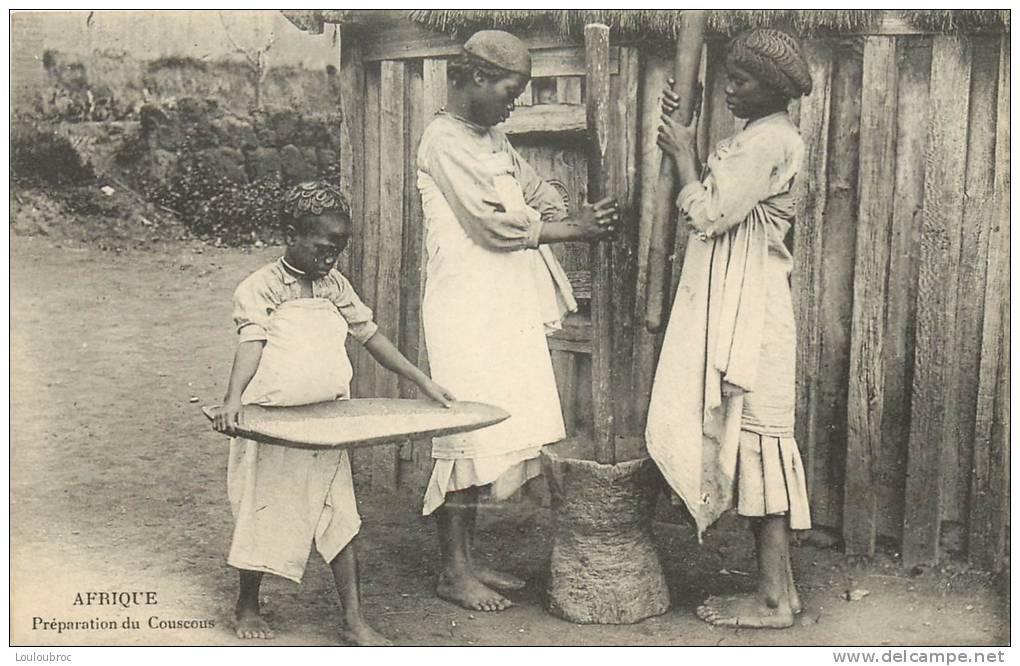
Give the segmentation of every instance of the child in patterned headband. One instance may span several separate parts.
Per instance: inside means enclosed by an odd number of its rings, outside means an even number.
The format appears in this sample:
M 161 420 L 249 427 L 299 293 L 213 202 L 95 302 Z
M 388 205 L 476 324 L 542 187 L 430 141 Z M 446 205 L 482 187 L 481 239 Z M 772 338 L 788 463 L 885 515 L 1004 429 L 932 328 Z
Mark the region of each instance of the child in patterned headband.
M 291 224 L 302 219 L 317 217 L 331 211 L 349 219 L 351 215 L 350 208 L 346 200 L 337 188 L 331 184 L 323 181 L 311 181 L 297 184 L 284 194 L 282 215 L 285 222 Z
M 242 404 L 285 406 L 348 398 L 352 369 L 344 347 L 348 333 L 355 337 L 381 365 L 416 383 L 425 395 L 449 407 L 452 396 L 406 359 L 380 331 L 373 320 L 373 314 L 334 265 L 351 237 L 350 208 L 341 193 L 328 183 L 314 182 L 296 185 L 285 196 L 282 209 L 287 241 L 286 254 L 247 277 L 235 291 L 233 316 L 240 337 L 223 405 L 213 420 L 215 429 L 232 435 L 243 422 Z M 311 543 L 331 567 L 344 613 L 340 634 L 346 642 L 358 645 L 388 644 L 388 640 L 367 623 L 361 612 L 356 558 L 353 542 L 361 523 L 356 506 L 348 453 L 338 449 L 310 450 L 271 445 L 235 437 L 231 442 L 228 466 L 228 494 L 236 524 L 227 563 L 240 571 L 240 589 L 235 612 L 237 637 L 268 639 L 274 635 L 260 613 L 259 591 L 264 572 L 301 582 Z

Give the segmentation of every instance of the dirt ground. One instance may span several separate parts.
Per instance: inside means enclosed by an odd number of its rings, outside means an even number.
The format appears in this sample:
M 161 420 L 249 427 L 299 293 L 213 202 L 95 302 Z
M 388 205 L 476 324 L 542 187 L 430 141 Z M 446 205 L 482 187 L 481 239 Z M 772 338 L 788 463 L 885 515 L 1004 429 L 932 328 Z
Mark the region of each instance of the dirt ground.
M 237 577 L 225 562 L 232 524 L 225 494 L 226 440 L 210 430 L 198 407 L 221 398 L 234 343 L 229 319 L 231 290 L 246 274 L 275 257 L 278 250 L 225 250 L 183 241 L 163 244 L 160 252 L 127 248 L 119 253 L 71 241 L 11 236 L 11 638 L 13 645 L 238 645 L 229 627 Z M 713 628 L 696 619 L 692 608 L 708 594 L 749 589 L 753 567 L 749 537 L 736 519 L 712 530 L 700 548 L 688 527 L 656 522 L 656 535 L 675 605 L 666 615 L 631 626 L 575 626 L 546 614 L 543 598 L 552 519 L 549 510 L 529 501 L 485 509 L 479 549 L 531 581 L 513 609 L 494 615 L 463 610 L 436 599 L 430 590 L 436 567 L 432 525 L 416 515 L 417 498 L 406 489 L 393 495 L 361 493 L 363 586 L 367 616 L 400 645 L 1004 645 L 1009 643 L 1009 581 L 950 567 L 909 572 L 888 555 L 863 563 L 850 563 L 839 551 L 806 542 L 793 548 L 794 568 L 806 608 L 801 625 L 779 633 Z M 338 609 L 327 567 L 313 555 L 302 585 L 272 578 L 262 587 L 268 615 L 278 634 L 275 644 L 336 645 Z M 77 592 L 154 591 L 155 606 L 74 605 Z M 55 631 L 42 622 L 116 621 L 118 629 Z M 148 627 L 163 620 L 212 620 L 212 628 L 179 630 Z M 854 590 L 869 592 L 857 601 L 843 596 Z M 122 626 L 127 617 L 139 627 Z

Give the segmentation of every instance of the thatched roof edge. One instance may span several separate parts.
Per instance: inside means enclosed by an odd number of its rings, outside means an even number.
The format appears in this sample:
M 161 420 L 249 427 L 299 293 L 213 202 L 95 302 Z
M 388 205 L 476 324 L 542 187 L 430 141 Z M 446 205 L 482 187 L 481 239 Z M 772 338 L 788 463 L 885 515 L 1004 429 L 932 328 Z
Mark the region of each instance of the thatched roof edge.
M 714 33 L 728 36 L 752 27 L 782 27 L 803 36 L 820 34 L 859 33 L 874 28 L 883 17 L 898 16 L 917 30 L 947 34 L 988 31 L 1008 32 L 1010 28 L 1010 9 L 985 9 L 976 10 L 709 10 L 708 29 Z M 454 34 L 468 30 L 495 28 L 526 30 L 540 28 L 552 29 L 565 36 L 578 35 L 586 23 L 597 22 L 605 23 L 622 35 L 638 34 L 674 38 L 683 10 L 415 10 L 404 13 L 411 22 L 439 31 Z M 313 32 L 321 32 L 323 24 L 356 24 L 372 13 L 346 10 L 292 10 L 282 12 L 300 28 Z

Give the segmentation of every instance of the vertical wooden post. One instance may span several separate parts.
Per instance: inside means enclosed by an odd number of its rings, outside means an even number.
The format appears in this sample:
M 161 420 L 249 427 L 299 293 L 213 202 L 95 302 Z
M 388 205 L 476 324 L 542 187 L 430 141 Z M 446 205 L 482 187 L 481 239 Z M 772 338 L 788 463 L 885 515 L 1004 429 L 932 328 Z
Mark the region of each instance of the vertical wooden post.
M 361 180 L 363 185 L 361 227 L 354 230 L 358 242 L 357 263 L 354 267 L 356 274 L 351 277 L 359 294 L 375 309 L 376 279 L 376 252 L 379 240 L 380 209 L 379 205 L 380 185 L 380 67 L 378 63 L 367 63 L 364 68 L 365 89 L 362 101 L 364 118 L 363 161 L 362 166 L 363 172 Z M 354 382 L 357 389 L 354 397 L 375 397 L 375 374 L 374 361 L 364 349 L 359 349 L 358 360 L 354 367 Z M 370 459 L 372 455 L 369 450 L 362 458 Z
M 339 73 L 340 103 L 342 118 L 340 155 L 341 175 L 340 190 L 347 198 L 352 210 L 352 222 L 356 234 L 346 255 L 342 260 L 345 268 L 356 267 L 360 271 L 361 241 L 357 234 L 364 226 L 364 167 L 365 161 L 364 138 L 364 101 L 365 89 L 364 72 L 361 53 L 361 45 L 345 32 L 340 38 L 339 51 Z
M 387 336 L 399 345 L 400 339 L 401 283 L 401 256 L 403 248 L 405 143 L 405 75 L 406 61 L 385 60 L 380 65 L 378 100 L 379 127 L 378 142 L 379 159 L 378 191 L 375 199 L 378 210 L 378 229 L 371 235 L 376 240 L 373 255 L 366 254 L 366 270 L 373 266 L 376 277 L 374 287 L 374 308 L 377 322 Z M 398 468 L 398 445 L 387 445 L 372 448 L 372 487 L 390 490 L 396 488 Z M 381 397 L 397 397 L 399 393 L 398 377 L 372 360 L 371 365 L 375 374 L 374 395 Z
M 983 324 L 974 438 L 973 474 L 971 481 L 971 507 L 968 523 L 968 558 L 972 564 L 987 569 L 1001 571 L 1005 540 L 1009 537 L 1005 527 L 1009 514 L 1009 325 L 1010 155 L 1010 49 L 1008 35 L 1001 38 L 995 129 L 994 218 L 989 238 Z
M 407 68 L 405 75 L 407 85 L 405 107 L 404 174 L 404 203 L 405 213 L 401 262 L 401 351 L 409 359 L 416 363 L 421 355 L 420 349 L 423 342 L 421 332 L 421 295 L 423 291 L 424 273 L 423 253 L 424 249 L 424 222 L 421 200 L 416 183 L 416 158 L 418 146 L 428 120 L 420 111 L 424 105 L 424 91 L 423 72 L 412 65 Z M 401 380 L 401 398 L 415 398 L 418 393 L 417 388 L 411 381 Z
M 933 42 L 930 107 L 918 289 L 916 342 L 903 538 L 903 563 L 908 566 L 938 561 L 941 520 L 943 453 L 945 438 L 945 410 L 955 408 L 947 399 L 952 393 L 946 389 L 947 369 L 952 363 L 945 357 L 955 327 L 956 311 L 956 281 L 959 268 L 965 168 L 967 113 L 961 113 L 969 104 L 971 52 L 969 43 L 958 37 L 936 36 Z
M 956 288 L 958 293 L 955 331 L 947 355 L 951 365 L 947 388 L 953 409 L 946 411 L 945 450 L 947 457 L 943 464 L 946 470 L 959 470 L 945 475 L 943 486 L 942 520 L 960 523 L 966 520 L 969 512 L 970 487 L 974 456 L 974 437 L 979 379 L 989 236 L 996 222 L 996 203 L 994 190 L 997 100 L 996 95 L 999 72 L 999 39 L 995 37 L 975 36 L 973 42 L 970 103 L 966 149 L 966 183 L 960 252 L 961 260 Z
M 858 190 L 858 216 L 851 338 L 846 472 L 843 507 L 843 533 L 846 552 L 874 556 L 878 508 L 877 471 L 882 445 L 882 418 L 884 378 L 884 327 L 889 234 L 892 222 L 895 176 L 895 146 L 897 82 L 896 38 L 871 35 L 864 40 Z
M 417 111 L 423 107 L 423 83 L 422 70 L 412 62 L 405 69 L 406 92 L 404 106 L 405 135 L 404 144 L 404 196 L 403 245 L 400 260 L 400 334 L 399 347 L 404 356 L 415 363 L 421 354 L 421 296 L 423 277 L 423 263 L 422 258 L 424 231 L 422 204 L 416 185 L 416 154 L 424 128 L 425 118 Z M 414 460 L 413 440 L 400 444 L 399 457 L 398 483 L 403 484 L 408 471 L 406 463 Z M 412 399 L 418 397 L 418 388 L 412 381 L 400 378 L 399 394 L 401 398 Z
M 795 182 L 798 205 L 793 236 L 794 267 L 791 282 L 797 335 L 796 384 L 796 439 L 803 456 L 813 517 L 818 520 L 816 509 L 818 480 L 816 448 L 817 432 L 816 424 L 817 390 L 820 360 L 819 304 L 828 184 L 827 172 L 832 91 L 833 53 L 830 46 L 809 45 L 806 54 L 814 87 L 812 93 L 801 102 L 800 131 L 806 145 L 803 171 Z M 722 72 L 715 72 L 716 77 L 722 76 Z
M 350 101 L 354 105 L 359 105 L 363 123 L 360 163 L 361 175 L 357 182 L 360 187 L 360 213 L 355 221 L 354 232 L 355 243 L 352 254 L 352 274 L 350 278 L 359 294 L 371 303 L 375 297 L 375 253 L 378 242 L 379 216 L 379 67 L 376 63 L 362 64 L 363 91 L 360 97 Z M 375 377 L 374 360 L 361 345 L 354 345 L 355 349 L 352 357 L 354 370 L 352 395 L 356 397 L 375 397 Z M 356 484 L 371 488 L 374 455 L 371 449 L 353 453 L 352 466 Z
M 667 286 L 670 274 L 668 257 L 675 242 L 676 229 L 672 221 L 674 217 L 676 172 L 671 159 L 664 154 L 661 159 L 658 177 L 660 184 L 658 206 L 653 222 L 648 270 L 648 284 L 646 326 L 653 331 L 660 330 L 666 318 Z M 690 123 L 694 110 L 694 93 L 702 55 L 703 38 L 707 15 L 706 10 L 685 10 L 681 18 L 681 25 L 677 38 L 673 77 L 675 81 L 675 89 L 681 93 L 681 104 L 672 117 L 685 125 Z
M 612 316 L 612 273 L 611 248 L 608 241 L 596 244 L 592 280 L 592 380 L 594 415 L 594 436 L 596 460 L 601 463 L 615 464 L 615 440 L 611 390 L 612 386 L 613 345 Z M 590 24 L 584 28 L 587 91 L 586 110 L 589 143 L 588 156 L 588 202 L 595 202 L 607 195 L 608 183 L 605 160 L 609 139 L 609 104 L 610 82 L 609 59 L 609 27 L 601 24 Z
M 340 34 L 338 47 L 340 100 L 342 118 L 340 155 L 341 175 L 340 190 L 346 196 L 351 207 L 354 236 L 347 251 L 340 261 L 342 271 L 360 287 L 361 260 L 364 240 L 360 232 L 365 228 L 364 181 L 365 166 L 367 162 L 365 146 L 365 80 L 361 45 L 350 30 Z M 365 352 L 357 342 L 349 338 L 347 344 L 347 350 L 355 371 L 359 368 Z M 361 486 L 365 479 L 362 455 L 355 454 L 350 457 L 356 485 Z M 361 388 L 360 379 L 355 377 L 352 388 L 360 392 Z
M 375 301 L 376 318 L 390 339 L 400 345 L 401 277 L 401 256 L 403 252 L 403 232 L 405 209 L 405 145 L 407 141 L 405 115 L 406 61 L 387 60 L 380 63 L 379 96 L 379 131 L 380 171 L 378 187 L 379 227 L 377 233 L 377 254 L 369 260 L 375 265 L 376 280 Z M 399 393 L 397 376 L 375 362 L 376 388 L 378 397 L 396 397 Z
M 882 459 L 880 465 L 878 533 L 899 540 L 902 533 L 907 449 L 909 441 L 911 377 L 913 372 L 913 360 L 918 254 L 924 191 L 924 158 L 926 146 L 929 105 L 929 79 L 931 67 L 931 48 L 922 39 L 901 37 L 898 41 L 898 62 L 895 195 L 889 257 L 884 338 L 885 382 L 882 427 Z
M 612 327 L 614 335 L 613 361 L 614 429 L 616 438 L 643 434 L 643 421 L 636 423 L 636 416 L 643 408 L 635 390 L 637 373 L 635 366 L 637 333 L 644 329 L 641 319 L 633 317 L 638 303 L 643 301 L 645 290 L 636 290 L 638 266 L 638 230 L 637 225 L 639 204 L 637 187 L 640 157 L 640 105 L 639 88 L 642 57 L 639 49 L 632 47 L 619 47 L 619 73 L 611 78 L 610 136 L 609 155 L 609 192 L 618 197 L 621 219 L 625 221 L 611 245 L 613 272 L 613 312 Z
M 422 104 L 420 110 L 422 129 L 427 128 L 435 116 L 446 104 L 447 89 L 446 60 L 434 58 L 425 58 L 422 63 Z M 413 443 L 411 458 L 413 473 L 413 483 L 415 488 L 424 489 L 432 470 L 431 439 L 426 439 Z M 419 251 L 421 265 L 416 269 L 421 271 L 417 297 L 420 303 L 423 298 L 427 279 L 426 270 L 427 252 L 425 246 L 425 231 L 423 228 L 420 237 L 422 245 Z M 428 366 L 427 347 L 419 309 L 418 334 L 419 338 L 417 362 L 420 367 L 427 370 Z M 411 154 L 417 155 L 419 136 Z M 415 189 L 415 195 L 420 213 L 420 196 Z M 410 113 L 419 113 L 418 109 L 411 108 Z M 418 222 L 424 224 L 423 218 Z M 415 169 L 413 161 L 411 169 Z
M 825 197 L 824 226 L 818 251 L 822 253 L 816 299 L 818 330 L 818 373 L 813 383 L 812 403 L 815 439 L 811 453 L 809 477 L 812 481 L 809 489 L 813 523 L 833 527 L 841 527 L 846 435 L 846 406 L 849 381 L 849 345 L 857 216 L 857 175 L 862 63 L 857 41 L 842 45 L 836 45 L 831 93 L 831 111 Z

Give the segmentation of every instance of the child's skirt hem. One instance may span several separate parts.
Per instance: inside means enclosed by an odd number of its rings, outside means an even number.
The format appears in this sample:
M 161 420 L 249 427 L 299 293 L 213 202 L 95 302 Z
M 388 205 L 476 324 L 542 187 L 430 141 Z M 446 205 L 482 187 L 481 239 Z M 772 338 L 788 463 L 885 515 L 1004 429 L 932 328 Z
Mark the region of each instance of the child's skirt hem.
M 228 463 L 227 488 L 235 523 L 228 558 L 230 566 L 269 573 L 300 582 L 312 545 L 328 563 L 357 535 L 361 527 L 348 454 L 340 450 L 315 451 L 270 445 L 236 438 L 231 444 Z
M 737 494 L 737 513 L 743 516 L 754 518 L 787 514 L 791 529 L 811 529 L 810 510 L 807 494 L 806 478 L 797 443 L 793 437 L 776 437 L 741 430 L 738 453 L 736 486 Z
M 241 561 L 233 558 L 228 558 L 227 564 L 232 567 L 241 570 L 257 572 L 265 574 L 269 574 L 283 578 L 299 584 L 302 582 L 304 569 L 297 573 L 290 573 L 279 570 L 269 566 L 259 565 Z

